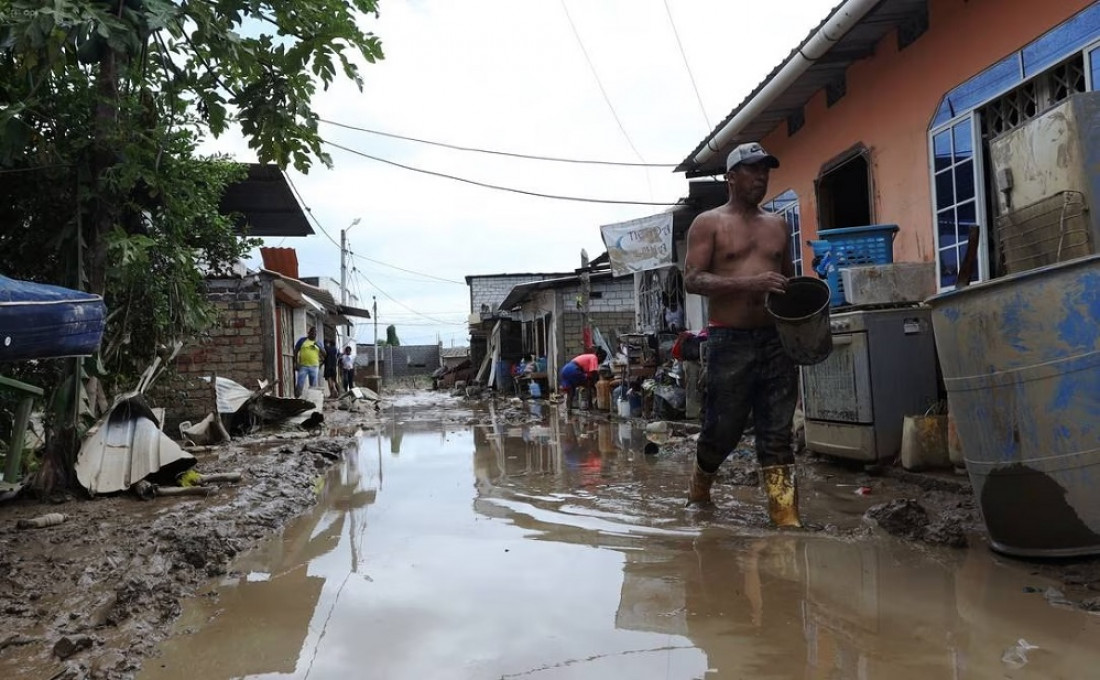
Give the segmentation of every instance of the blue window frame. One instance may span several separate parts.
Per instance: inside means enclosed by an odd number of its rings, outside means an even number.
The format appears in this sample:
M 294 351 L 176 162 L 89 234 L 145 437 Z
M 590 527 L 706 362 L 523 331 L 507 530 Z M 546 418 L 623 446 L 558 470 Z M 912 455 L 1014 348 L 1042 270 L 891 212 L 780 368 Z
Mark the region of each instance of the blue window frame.
M 1100 90 L 1100 46 L 1092 49 L 1087 53 L 1086 68 L 1088 75 L 1088 89 L 1091 91 Z
M 803 272 L 803 263 L 801 243 L 800 209 L 797 194 L 792 190 L 788 190 L 762 205 L 764 210 L 780 215 L 786 220 L 790 228 L 791 234 L 790 247 L 796 275 L 801 276 Z
M 988 258 L 984 256 L 987 239 L 982 217 L 985 210 L 978 209 L 982 202 L 980 155 L 975 153 L 976 127 L 975 116 L 972 114 L 932 131 L 931 138 L 933 183 L 932 187 L 935 212 L 937 264 L 940 290 L 955 287 L 959 266 L 966 252 L 970 228 L 975 225 L 983 226 L 981 233 L 982 237 L 978 269 L 972 273 L 971 280 L 984 280 L 987 276 Z
M 967 113 L 1044 70 L 1064 60 L 1075 52 L 1080 53 L 1086 46 L 1100 38 L 1100 2 L 1096 2 L 1011 55 L 991 66 L 946 94 L 941 101 L 930 127 L 937 128 L 955 118 Z M 1091 88 L 1098 89 L 1096 77 Z M 1092 67 L 1096 68 L 1095 60 Z

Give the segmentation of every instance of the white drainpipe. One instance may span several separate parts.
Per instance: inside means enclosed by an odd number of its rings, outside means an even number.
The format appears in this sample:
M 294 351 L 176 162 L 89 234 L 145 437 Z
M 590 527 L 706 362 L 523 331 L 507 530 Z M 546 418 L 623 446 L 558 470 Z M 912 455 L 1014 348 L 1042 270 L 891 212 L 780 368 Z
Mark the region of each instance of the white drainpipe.
M 786 90 L 871 10 L 880 4 L 881 0 L 847 0 L 824 25 L 807 42 L 765 87 L 719 131 L 696 156 L 694 162 L 700 165 L 709 159 Z

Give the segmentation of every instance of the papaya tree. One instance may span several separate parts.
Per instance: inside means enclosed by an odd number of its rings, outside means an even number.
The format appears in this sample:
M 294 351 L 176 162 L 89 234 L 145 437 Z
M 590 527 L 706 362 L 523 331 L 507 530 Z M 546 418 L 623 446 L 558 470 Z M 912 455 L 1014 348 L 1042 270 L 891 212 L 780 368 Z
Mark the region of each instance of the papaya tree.
M 99 358 L 66 365 L 3 367 L 8 373 L 35 371 L 55 389 L 55 412 L 71 414 L 79 401 L 88 419 L 98 415 L 114 391 L 129 386 L 161 348 L 200 332 L 213 318 L 202 294 L 203 273 L 230 266 L 252 246 L 217 209 L 224 187 L 243 176 L 243 167 L 224 158 L 199 158 L 195 152 L 201 138 L 239 129 L 259 160 L 307 172 L 315 162 L 332 163 L 324 151 L 312 105 L 318 90 L 346 77 L 362 88 L 359 67 L 383 58 L 379 39 L 363 27 L 378 10 L 374 0 L 0 0 L 0 261 L 0 270 L 13 277 L 65 285 L 103 295 L 110 315 Z M 52 417 L 39 485 L 44 489 L 69 484 L 81 423 Z

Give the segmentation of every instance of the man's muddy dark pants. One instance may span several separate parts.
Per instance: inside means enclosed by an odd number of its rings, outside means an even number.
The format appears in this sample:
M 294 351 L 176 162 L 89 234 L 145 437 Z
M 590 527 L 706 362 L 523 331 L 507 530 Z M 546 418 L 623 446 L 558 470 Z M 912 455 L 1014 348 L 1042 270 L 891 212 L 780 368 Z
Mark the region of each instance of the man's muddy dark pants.
M 761 467 L 794 463 L 792 447 L 792 421 L 797 402 L 797 371 L 783 350 L 775 328 L 751 330 L 711 327 L 708 332 L 706 347 L 706 401 L 703 427 L 697 446 L 697 462 L 702 471 L 713 474 L 733 450 L 741 438 L 750 412 L 753 416 L 757 457 Z

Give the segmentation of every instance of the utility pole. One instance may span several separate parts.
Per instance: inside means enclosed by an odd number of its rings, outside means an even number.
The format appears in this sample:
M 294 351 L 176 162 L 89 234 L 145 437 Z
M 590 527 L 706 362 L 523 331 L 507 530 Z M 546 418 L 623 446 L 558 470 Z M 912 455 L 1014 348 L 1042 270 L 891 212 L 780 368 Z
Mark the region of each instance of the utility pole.
M 581 249 L 581 271 L 580 275 L 581 285 L 581 310 L 582 320 L 581 324 L 582 332 L 582 352 L 586 352 L 591 349 L 593 340 L 589 322 L 589 305 L 591 290 L 589 267 L 589 258 L 586 250 Z
M 348 304 L 347 279 L 347 262 L 350 252 L 347 247 L 346 233 L 360 222 L 360 218 L 355 218 L 346 229 L 341 229 L 341 240 L 340 244 L 341 256 L 340 262 L 341 268 L 340 288 L 341 292 L 340 304 L 345 306 Z M 345 332 L 350 339 L 351 336 L 351 329 L 350 325 L 345 328 Z
M 372 296 L 372 313 L 374 324 L 374 376 L 376 380 L 376 386 L 379 376 L 379 359 L 378 330 L 377 303 L 376 296 Z

